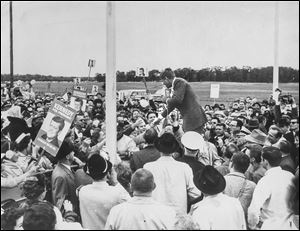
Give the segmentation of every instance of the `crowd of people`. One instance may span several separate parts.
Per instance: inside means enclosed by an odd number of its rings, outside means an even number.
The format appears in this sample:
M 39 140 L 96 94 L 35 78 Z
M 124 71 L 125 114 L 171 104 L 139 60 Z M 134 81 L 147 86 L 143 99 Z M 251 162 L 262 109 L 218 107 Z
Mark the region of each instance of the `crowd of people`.
M 99 93 L 88 97 L 86 111 L 78 110 L 76 117 L 56 156 L 49 154 L 33 142 L 54 99 L 68 105 L 72 92 L 67 98 L 35 95 L 28 97 L 18 94 L 1 100 L 1 230 L 31 229 L 36 230 L 87 229 L 133 229 L 148 230 L 175 229 L 179 230 L 214 229 L 299 229 L 299 114 L 295 99 L 285 102 L 277 93 L 270 99 L 259 101 L 255 98 L 245 97 L 237 99 L 227 107 L 223 104 L 206 105 L 194 113 L 205 113 L 204 125 L 194 130 L 186 129 L 198 121 L 188 124 L 188 115 L 183 118 L 178 105 L 169 112 L 168 100 L 160 102 L 154 101 L 150 93 L 145 97 L 139 98 L 134 93 L 122 100 L 117 97 L 117 158 L 114 164 L 106 145 L 105 106 L 105 96 Z

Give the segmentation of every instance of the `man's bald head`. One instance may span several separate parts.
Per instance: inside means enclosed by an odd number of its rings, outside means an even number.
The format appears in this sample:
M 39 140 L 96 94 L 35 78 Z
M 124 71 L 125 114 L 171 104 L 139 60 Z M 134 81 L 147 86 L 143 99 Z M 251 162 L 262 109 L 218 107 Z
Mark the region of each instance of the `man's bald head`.
M 138 169 L 133 175 L 131 181 L 131 187 L 133 192 L 144 193 L 148 193 L 152 192 L 155 188 L 154 178 L 152 173 L 149 171 L 145 169 L 141 168 L 142 169 Z

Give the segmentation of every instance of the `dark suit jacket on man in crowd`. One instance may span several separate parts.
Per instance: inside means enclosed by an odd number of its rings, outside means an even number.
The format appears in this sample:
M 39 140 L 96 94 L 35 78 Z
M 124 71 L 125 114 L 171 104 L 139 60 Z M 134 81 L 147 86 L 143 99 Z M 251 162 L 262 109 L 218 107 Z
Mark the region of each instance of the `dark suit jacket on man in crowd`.
M 166 117 L 175 107 L 179 110 L 182 116 L 183 120 L 183 128 L 184 132 L 191 131 L 195 131 L 199 133 L 203 133 L 203 128 L 206 122 L 207 122 L 207 118 L 205 113 L 201 105 L 198 96 L 194 92 L 190 84 L 185 80 L 181 78 L 175 77 L 173 84 L 173 94 L 171 98 L 167 100 L 167 108 L 162 114 L 163 117 Z
M 54 169 L 52 175 L 52 180 L 51 178 L 52 186 L 52 192 L 53 204 L 59 207 L 62 202 L 63 204 L 62 197 L 64 200 L 68 200 L 72 203 L 74 210 L 74 212 L 79 212 L 79 204 L 78 199 L 76 195 L 76 190 L 75 177 L 73 172 L 71 171 L 66 167 L 60 163 L 58 163 Z
M 139 151 L 133 153 L 133 154 L 130 161 L 130 167 L 133 173 L 134 172 L 139 168 L 143 168 L 144 164 L 148 163 L 149 162 L 156 161 L 161 156 L 159 151 L 155 148 L 155 146 L 151 144 L 151 145 L 146 146 L 145 148 Z

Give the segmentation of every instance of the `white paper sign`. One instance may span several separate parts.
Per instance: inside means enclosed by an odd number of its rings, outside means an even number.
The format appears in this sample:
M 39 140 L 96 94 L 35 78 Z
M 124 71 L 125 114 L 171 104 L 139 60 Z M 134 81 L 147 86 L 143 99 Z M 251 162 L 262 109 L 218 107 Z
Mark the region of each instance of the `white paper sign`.
M 211 84 L 210 97 L 211 98 L 219 98 L 219 96 L 220 84 Z

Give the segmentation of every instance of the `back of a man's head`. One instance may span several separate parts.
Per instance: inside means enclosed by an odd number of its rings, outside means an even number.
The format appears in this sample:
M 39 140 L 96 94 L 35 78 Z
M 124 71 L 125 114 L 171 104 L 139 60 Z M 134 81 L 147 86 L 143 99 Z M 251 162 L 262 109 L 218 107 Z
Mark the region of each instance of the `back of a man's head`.
M 237 153 L 238 154 L 233 155 L 232 160 L 232 164 L 235 171 L 239 172 L 244 174 L 247 170 L 250 164 L 250 158 L 245 154 L 241 152 Z
M 282 155 L 281 150 L 275 147 L 269 146 L 271 147 L 264 147 L 262 153 L 262 155 L 263 159 L 267 160 L 270 166 L 272 167 L 276 167 L 280 165 L 282 159 Z
M 158 134 L 154 128 L 151 128 L 147 130 L 146 131 L 144 134 L 144 136 L 143 136 L 147 144 L 154 144 L 154 141 L 158 138 Z
M 35 204 L 34 204 L 29 208 L 25 211 L 23 222 L 23 226 L 24 230 L 55 230 L 56 220 L 56 215 L 51 204 L 47 202 L 39 202 Z
M 145 169 L 142 168 L 137 170 L 136 171 L 133 175 L 131 181 L 131 188 L 133 192 L 140 193 L 149 193 L 153 191 L 155 187 L 154 179 L 153 174 L 149 171 Z
M 254 158 L 256 163 L 261 163 L 262 153 L 262 146 L 258 144 L 248 144 L 247 147 L 250 151 L 249 156 L 250 154 L 250 159 Z
M 68 155 L 75 150 L 74 144 L 69 140 L 71 139 L 66 138 L 63 142 L 56 156 L 56 160 L 58 161 L 62 161 L 66 159 L 67 155 Z
M 292 146 L 290 142 L 284 139 L 281 140 L 280 140 L 274 145 L 272 146 L 279 148 L 282 153 L 287 154 L 291 153 L 292 149 Z
M 171 79 L 175 78 L 175 74 L 173 70 L 171 68 L 167 68 L 161 73 L 160 78 L 163 79 Z

